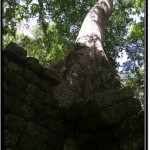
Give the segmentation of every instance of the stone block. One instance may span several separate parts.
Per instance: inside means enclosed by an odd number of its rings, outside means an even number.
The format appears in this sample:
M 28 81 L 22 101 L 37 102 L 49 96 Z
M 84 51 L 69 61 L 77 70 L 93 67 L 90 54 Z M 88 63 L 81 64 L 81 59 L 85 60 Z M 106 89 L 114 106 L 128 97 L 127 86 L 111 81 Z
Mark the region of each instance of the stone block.
M 11 84 L 12 84 L 24 90 L 25 89 L 27 85 L 27 81 L 24 79 L 23 78 L 23 77 L 19 75 L 15 72 L 9 69 L 8 68 L 5 74 L 4 79 L 5 80 Z
M 2 91 L 3 89 L 5 93 L 6 92 L 8 91 L 8 82 L 7 81 L 3 81 L 2 86 Z
M 88 122 L 89 125 L 92 130 L 95 130 L 99 128 L 104 128 L 109 126 L 112 125 L 116 124 L 126 118 L 136 113 L 141 110 L 141 104 L 139 100 L 137 99 L 131 99 L 124 101 L 112 106 L 106 108 L 102 110 L 98 113 L 87 118 Z
M 11 71 L 16 73 L 17 74 L 22 75 L 24 70 L 23 68 L 24 67 L 14 61 L 10 60 L 9 61 L 7 66 L 7 70 L 8 69 Z
M 61 109 L 57 108 L 53 108 L 49 106 L 46 106 L 43 110 L 43 114 L 50 117 L 51 118 L 57 121 L 57 120 L 61 120 L 64 119 L 64 111 Z
M 77 133 L 76 135 L 77 143 L 80 145 L 84 145 L 85 143 L 89 143 L 87 142 L 91 140 L 91 132 L 89 131 L 90 132 L 81 133 Z
M 27 131 L 29 135 L 37 139 L 42 142 L 46 143 L 47 145 L 52 146 L 58 148 L 62 148 L 64 141 L 62 137 L 58 135 L 48 131 L 47 129 L 43 128 L 36 124 L 32 122 L 28 122 L 27 127 Z
M 49 92 L 53 91 L 54 87 L 49 80 L 45 80 L 43 79 L 40 84 L 40 88 L 41 87 L 43 91 Z
M 40 96 L 39 98 L 34 95 L 31 93 L 32 94 L 28 94 L 25 98 L 24 101 L 28 104 L 32 106 L 37 109 L 37 110 L 42 112 L 44 107 L 47 105 L 40 99 Z
M 26 103 L 22 102 L 17 99 L 16 100 L 13 105 L 13 106 L 10 110 L 11 113 L 15 114 L 27 119 L 31 119 L 34 115 L 35 117 L 36 112 L 34 108 Z
M 132 115 L 138 112 L 142 109 L 140 101 L 137 99 L 131 99 L 124 101 L 117 104 L 111 107 L 109 107 L 101 111 L 101 115 L 103 119 L 107 122 L 111 124 L 114 124 L 119 122 L 123 119 Z
M 114 130 L 114 134 L 115 136 L 120 138 L 121 137 L 125 135 L 130 132 L 139 132 L 144 133 L 144 128 L 140 126 L 139 119 L 137 115 L 136 114 L 131 116 L 127 118 L 126 118 L 117 125 L 115 126 L 113 130 Z
M 19 57 L 23 56 L 26 57 L 27 55 L 27 51 L 25 50 L 21 47 L 15 43 L 14 42 L 10 42 L 6 47 L 4 50 L 5 51 L 10 54 L 17 55 L 18 57 L 21 56 Z
M 26 96 L 24 91 L 20 88 L 14 85 L 10 84 L 8 87 L 7 93 L 12 96 L 20 100 L 23 100 L 25 97 Z
M 66 127 L 63 120 L 61 121 L 56 121 L 50 118 L 49 117 L 49 121 L 48 130 L 63 136 L 65 136 L 66 132 Z
M 49 121 L 48 117 L 44 115 L 41 111 L 36 111 L 33 116 L 32 116 L 30 120 L 31 120 L 43 127 L 47 128 L 48 126 Z
M 49 137 L 46 142 L 47 145 L 60 149 L 62 149 L 65 141 L 64 137 L 61 136 L 54 133 L 50 132 Z
M 27 86 L 27 88 L 25 92 L 28 94 L 30 94 L 34 95 L 35 98 L 42 99 L 45 97 L 45 93 L 37 86 L 31 83 L 30 82 Z
M 8 62 L 9 62 L 9 58 L 4 56 L 2 60 L 2 65 L 7 66 Z
M 43 78 L 50 81 L 53 85 L 57 85 L 60 84 L 61 77 L 58 75 L 58 73 L 53 69 L 48 68 L 50 69 L 46 68 L 44 68 L 44 69 L 41 75 L 42 75 Z
M 19 149 L 24 150 L 49 150 L 52 148 L 48 146 L 44 143 L 26 134 L 24 134 L 21 136 L 21 140 L 19 142 Z M 55 150 L 54 148 L 53 150 Z
M 19 142 L 20 133 L 12 133 L 11 129 L 10 131 L 6 130 L 4 132 L 4 145 L 8 147 L 11 147 L 16 148 L 17 146 L 18 140 Z
M 27 122 L 27 133 L 31 136 L 38 139 L 38 140 L 43 141 L 45 142 L 49 137 L 49 131 L 46 129 L 42 127 L 35 123 L 31 122 Z
M 4 109 L 6 114 L 6 112 L 10 112 L 9 111 L 13 105 L 15 101 L 15 98 L 11 96 L 6 94 L 5 92 L 3 95 Z
M 10 130 L 11 131 L 19 133 L 21 133 L 25 132 L 26 123 L 25 119 L 16 115 L 11 114 L 7 114 L 6 116 L 5 114 L 4 121 L 4 127 Z
M 8 148 L 5 150 L 18 150 L 20 149 L 14 148 Z
M 121 88 L 123 89 L 118 89 L 107 91 L 108 92 L 98 93 L 96 95 L 96 99 L 94 99 L 94 103 L 95 101 L 99 109 L 105 108 L 112 105 L 116 104 L 122 101 L 130 99 L 134 97 L 134 93 L 133 93 L 132 89 L 128 88 Z
M 39 64 L 39 60 L 33 57 L 27 57 L 27 61 L 26 64 L 28 68 L 38 74 L 42 74 L 41 73 L 43 69 L 43 67 Z
M 134 133 L 131 132 L 126 135 L 127 136 L 122 136 L 121 140 L 120 138 L 119 141 L 120 150 L 144 150 L 144 134 L 139 133 L 135 132 L 137 133 L 134 132 Z
M 52 107 L 56 108 L 58 105 L 58 101 L 55 100 L 53 96 L 53 93 L 50 93 L 53 91 L 49 92 L 48 91 L 48 95 L 47 93 L 43 100 L 46 104 Z
M 81 133 L 85 132 L 84 133 L 88 131 L 89 131 L 90 128 L 89 127 L 86 119 L 82 118 L 80 118 L 76 120 L 76 131 Z
M 29 82 L 34 84 L 39 85 L 41 81 L 40 82 L 41 79 L 36 75 L 37 74 L 32 71 L 28 69 L 25 69 L 24 72 L 24 78 L 29 81 Z
M 120 150 L 120 149 L 118 145 L 118 141 L 117 144 L 115 140 L 114 142 L 111 142 L 105 143 L 101 145 L 99 145 L 99 148 L 103 150 Z M 92 150 L 92 149 L 91 148 L 91 150 Z
M 37 86 L 31 83 L 28 83 L 27 88 L 25 92 L 28 94 L 30 94 L 33 93 L 31 94 L 36 93 Z

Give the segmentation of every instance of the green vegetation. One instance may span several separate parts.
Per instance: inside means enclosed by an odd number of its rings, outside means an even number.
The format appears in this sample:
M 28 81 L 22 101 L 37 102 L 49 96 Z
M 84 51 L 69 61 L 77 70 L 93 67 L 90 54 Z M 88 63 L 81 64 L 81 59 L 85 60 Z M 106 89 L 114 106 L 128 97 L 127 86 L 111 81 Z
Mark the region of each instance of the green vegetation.
M 32 56 L 38 58 L 42 65 L 48 67 L 49 64 L 56 61 L 62 57 L 70 50 L 73 45 L 85 16 L 89 10 L 96 2 L 96 0 L 41 0 L 3 0 L 3 16 L 3 44 L 4 48 L 10 41 L 13 41 L 24 47 L 28 52 L 28 56 Z M 123 67 L 120 73 L 126 87 L 127 86 L 131 86 L 135 91 L 135 95 L 142 98 L 144 97 L 142 96 L 144 84 L 144 16 L 143 18 L 144 10 L 144 0 L 134 0 L 130 1 L 120 0 L 116 0 L 114 3 L 113 13 L 105 30 L 105 49 L 106 53 L 114 68 Z M 33 18 L 37 18 L 37 24 L 33 30 L 31 30 L 33 36 L 32 38 L 26 35 L 17 32 L 17 24 L 21 22 L 23 19 L 26 20 L 27 25 L 30 26 L 29 20 Z M 117 61 L 117 59 L 124 50 L 128 57 L 126 62 L 121 66 Z M 138 22 L 133 18 L 137 17 L 139 21 Z

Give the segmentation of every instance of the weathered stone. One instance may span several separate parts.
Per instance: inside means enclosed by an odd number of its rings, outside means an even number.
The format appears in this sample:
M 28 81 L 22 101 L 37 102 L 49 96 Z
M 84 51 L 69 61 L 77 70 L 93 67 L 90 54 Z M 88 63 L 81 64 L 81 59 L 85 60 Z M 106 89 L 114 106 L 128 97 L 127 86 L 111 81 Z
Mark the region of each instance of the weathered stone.
M 29 105 L 28 104 L 23 102 L 16 99 L 13 105 L 13 106 L 10 110 L 11 113 L 15 114 L 27 119 L 31 119 L 34 115 L 35 117 L 35 113 L 36 113 L 34 108 Z
M 3 57 L 2 62 L 2 63 L 5 67 L 8 63 L 9 61 L 9 58 L 7 57 Z
M 38 85 L 40 84 L 40 78 L 32 71 L 28 69 L 25 69 L 24 72 L 24 76 L 26 80 L 27 80 L 31 83 Z
M 5 150 L 18 150 L 20 149 L 12 148 L 8 148 Z
M 25 96 L 26 96 L 24 91 L 20 88 L 14 85 L 10 84 L 8 87 L 8 91 L 7 92 L 9 95 L 13 96 L 18 99 L 21 100 L 23 100 Z
M 58 106 L 58 101 L 55 100 L 53 96 L 53 93 L 52 95 L 50 91 L 44 98 L 43 101 L 48 105 L 55 108 Z
M 22 64 L 26 62 L 26 59 L 27 51 L 26 51 L 21 47 L 16 44 L 17 43 L 10 42 L 7 46 L 2 52 L 2 54 L 9 58 L 10 59 L 20 64 Z
M 114 127 L 114 134 L 115 136 L 120 138 L 121 137 L 124 135 L 127 135 L 125 134 L 132 132 L 130 131 L 135 132 L 142 132 L 140 133 L 144 132 L 144 128 L 140 126 L 138 117 L 136 114 L 131 116 L 130 117 L 125 119 L 117 125 Z
M 36 93 L 37 86 L 31 83 L 30 82 L 27 86 L 27 88 L 25 92 L 28 94 L 32 93 Z
M 139 111 L 138 115 L 138 119 L 140 126 L 144 129 L 145 122 L 144 111 L 145 110 L 140 110 L 142 111 Z
M 78 102 L 78 104 L 80 100 L 81 104 L 84 100 L 84 98 L 80 98 L 78 91 L 75 91 L 71 90 L 72 88 L 73 87 L 69 86 L 68 85 L 70 81 L 67 81 L 57 86 L 54 90 L 54 95 L 55 99 L 59 102 L 59 107 L 61 108 L 66 107 L 70 108 L 73 104 Z
M 36 111 L 32 116 L 30 120 L 31 120 L 43 127 L 48 128 L 48 125 L 49 121 L 48 117 L 44 115 L 45 114 L 40 111 Z
M 26 58 L 27 54 L 27 51 L 25 50 L 21 47 L 15 43 L 13 42 L 11 42 L 6 46 L 5 51 L 6 51 L 13 54 L 14 55 L 15 54 L 21 56 L 25 56 Z
M 133 90 L 129 88 L 121 88 L 123 89 L 119 89 L 111 90 L 107 92 L 108 91 L 101 93 L 97 93 L 96 95 L 96 99 L 93 99 L 93 103 L 97 102 L 96 103 L 99 109 L 103 108 L 119 103 L 119 102 L 133 98 L 134 96 Z
M 90 128 L 89 127 L 86 119 L 82 118 L 80 118 L 76 120 L 76 131 L 78 132 L 82 132 L 80 133 L 84 132 L 84 133 L 88 131 L 89 131 Z
M 98 113 L 88 118 L 88 122 L 90 127 L 95 130 L 99 128 L 106 127 L 117 123 L 121 121 L 121 120 L 134 114 L 141 110 L 141 105 L 139 101 L 140 100 L 134 99 L 129 99 L 131 100 L 124 101 L 117 104 L 113 106 L 105 108 L 105 109 Z M 129 109 L 124 109 L 127 107 Z
M 47 105 L 45 104 L 41 101 L 40 97 L 38 98 L 39 97 L 32 94 L 28 94 L 25 98 L 24 101 L 28 103 L 27 104 L 31 105 L 39 111 L 41 111 L 42 112 L 44 107 Z
M 14 61 L 9 60 L 9 62 L 7 66 L 7 67 L 9 70 L 8 74 L 9 73 L 12 71 L 13 71 L 17 74 L 21 75 L 23 72 L 23 66 L 20 65 Z
M 85 144 L 90 141 L 91 137 L 91 133 L 89 130 L 88 132 L 80 133 L 77 132 L 76 136 L 77 142 L 79 146 L 83 146 Z
M 46 145 L 46 144 L 41 142 L 35 138 L 32 137 L 26 134 L 24 134 L 21 136 L 21 140 L 19 142 L 19 149 L 24 150 L 49 150 L 52 148 Z
M 27 81 L 22 78 L 24 77 L 22 77 L 15 73 L 17 72 L 14 71 L 9 69 L 8 68 L 4 77 L 5 80 L 10 83 L 13 84 L 21 89 L 25 90 L 23 89 L 25 89 L 27 85 Z
M 79 102 L 74 104 L 68 109 L 65 107 L 62 108 L 67 110 L 65 111 L 67 112 L 65 116 L 66 119 L 69 120 L 77 119 L 81 117 L 84 118 L 88 118 L 88 116 L 92 116 L 90 115 L 95 114 L 99 112 L 99 110 L 96 104 L 96 103 L 89 102 L 85 103 L 86 102 L 80 103 Z
M 47 106 L 43 109 L 43 114 L 44 114 L 54 119 L 55 120 L 62 120 L 64 117 L 65 113 L 62 109 L 54 108 Z
M 121 150 L 144 150 L 144 134 L 138 133 L 134 133 L 130 132 L 127 136 L 122 136 L 122 137 L 119 141 L 119 145 Z
M 16 115 L 11 114 L 7 114 L 6 116 L 5 114 L 4 123 L 4 127 L 10 130 L 11 131 L 18 133 L 22 133 L 25 132 L 26 123 L 25 119 Z
M 26 92 L 27 94 L 31 94 L 34 95 L 35 98 L 42 99 L 45 97 L 45 93 L 37 86 L 36 86 L 31 83 L 30 82 L 27 86 Z
M 40 88 L 41 87 L 43 91 L 50 92 L 52 95 L 53 93 L 53 85 L 47 80 L 42 80 L 40 84 Z M 51 91 L 52 91 L 52 92 L 51 93 Z
M 2 70 L 2 78 L 3 78 L 7 70 L 6 67 L 3 67 Z
M 59 73 L 55 73 L 57 72 L 53 69 L 50 69 L 44 68 L 42 75 L 43 78 L 50 81 L 53 85 L 57 85 L 60 84 L 60 81 L 61 77 L 57 74 Z
M 129 100 L 121 102 L 111 107 L 105 108 L 107 109 L 102 110 L 101 115 L 104 120 L 111 124 L 113 124 L 117 123 L 123 119 L 132 115 L 136 113 L 141 110 L 141 104 L 139 100 L 137 99 L 129 99 Z M 127 107 L 129 109 L 124 109 Z
M 49 131 L 44 128 L 43 128 L 37 124 L 32 122 L 27 122 L 27 133 L 31 136 L 38 139 L 38 140 L 42 141 L 46 141 L 48 139 L 49 135 Z
M 48 129 L 49 131 L 53 131 L 53 132 L 58 134 L 59 135 L 65 136 L 66 132 L 66 128 L 67 128 L 64 123 L 64 120 L 58 121 L 52 120 L 54 119 L 49 118 L 49 122 Z
M 17 144 L 19 140 L 20 134 L 21 133 L 12 133 L 12 131 L 6 130 L 4 132 L 4 145 L 6 145 L 8 147 L 15 147 L 13 148 L 17 147 Z
M 3 81 L 2 86 L 2 90 L 3 88 L 4 92 L 7 92 L 8 90 L 8 82 L 7 81 Z
M 29 69 L 39 74 L 42 72 L 43 67 L 39 64 L 39 60 L 35 59 L 37 58 L 31 57 L 27 57 L 27 61 L 26 64 Z
M 118 143 L 119 142 L 116 142 L 112 141 L 114 142 L 109 142 L 109 144 L 107 143 L 105 143 L 99 146 L 100 149 L 105 150 L 110 150 L 108 149 L 115 150 L 120 150 Z M 91 148 L 91 150 L 92 150 L 92 149 Z
M 12 107 L 15 101 L 15 98 L 8 95 L 4 93 L 3 95 L 4 105 L 5 107 L 4 108 L 5 112 L 9 112 L 9 111 Z
M 62 137 L 57 135 L 53 133 L 48 131 L 48 130 L 41 127 L 36 124 L 32 123 L 33 122 L 28 122 L 27 129 L 28 134 L 35 138 L 39 139 L 38 140 L 46 142 L 48 145 L 60 148 L 62 147 L 63 143 L 64 142 Z M 60 144 L 57 144 L 58 143 Z
M 96 150 L 100 149 L 105 150 L 111 149 L 112 150 L 142 150 L 144 143 L 144 111 L 141 109 L 140 100 L 133 98 L 133 90 L 126 88 L 120 88 L 120 82 L 115 75 L 111 66 L 106 60 L 98 59 L 99 55 L 93 51 L 93 49 L 83 47 L 72 51 L 65 59 L 56 65 L 56 71 L 52 69 L 47 69 L 40 66 L 38 60 L 33 58 L 26 58 L 24 54 L 19 50 L 15 51 L 16 46 L 12 46 L 13 50 L 7 51 L 2 53 L 4 57 L 8 57 L 2 62 L 5 63 L 5 67 L 3 75 L 4 79 L 4 106 L 5 115 L 4 119 L 5 135 L 5 149 L 10 150 L 31 150 L 62 150 L 66 140 L 70 138 L 75 140 L 80 150 Z M 62 79 L 58 76 L 59 71 L 61 74 Z

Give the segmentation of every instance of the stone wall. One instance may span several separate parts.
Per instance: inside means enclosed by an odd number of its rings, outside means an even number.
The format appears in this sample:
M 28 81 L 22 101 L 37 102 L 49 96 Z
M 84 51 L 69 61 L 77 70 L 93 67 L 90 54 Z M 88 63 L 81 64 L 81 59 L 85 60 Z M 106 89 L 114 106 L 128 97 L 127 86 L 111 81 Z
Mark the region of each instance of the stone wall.
M 27 150 L 62 150 L 64 142 L 65 134 L 65 127 L 63 123 L 62 113 L 60 109 L 56 108 L 56 104 L 53 98 L 53 90 L 55 86 L 59 84 L 58 75 L 52 70 L 46 69 L 39 65 L 38 61 L 34 58 L 26 57 L 26 51 L 19 47 L 12 42 L 2 53 L 3 57 L 3 80 L 4 116 L 4 143 L 5 149 L 10 150 L 16 149 Z
M 3 63 L 3 96 L 4 116 L 4 149 L 9 150 L 144 150 L 144 112 L 141 107 L 140 101 L 134 98 L 133 92 L 130 88 L 115 89 L 96 95 L 95 99 L 81 103 L 75 103 L 69 107 L 60 107 L 54 96 L 54 88 L 60 84 L 61 78 L 54 70 L 43 68 L 35 58 L 27 57 L 26 51 L 14 43 L 10 43 L 2 53 Z

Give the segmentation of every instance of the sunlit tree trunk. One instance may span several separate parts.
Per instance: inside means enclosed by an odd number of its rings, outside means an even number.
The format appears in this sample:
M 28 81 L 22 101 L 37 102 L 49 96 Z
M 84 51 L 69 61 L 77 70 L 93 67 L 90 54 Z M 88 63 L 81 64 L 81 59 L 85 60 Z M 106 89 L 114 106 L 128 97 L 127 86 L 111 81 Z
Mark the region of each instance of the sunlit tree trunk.
M 113 5 L 113 0 L 99 0 L 95 5 L 89 12 L 85 18 L 79 33 L 75 42 L 75 46 L 71 52 L 62 60 L 57 63 L 54 67 L 61 75 L 63 79 L 60 85 L 55 88 L 55 93 L 54 97 L 58 102 L 60 106 L 70 106 L 75 103 L 87 102 L 95 99 L 97 94 L 112 89 L 117 88 L 121 88 L 121 83 L 119 78 L 116 72 L 112 67 L 105 54 L 103 46 L 104 40 L 104 29 L 107 22 L 111 13 Z
M 79 45 L 90 47 L 95 47 L 97 50 L 102 51 L 103 51 L 104 35 L 104 30 L 105 26 L 108 21 L 110 15 L 111 15 L 113 4 L 113 0 L 99 0 L 91 10 L 90 10 L 85 18 L 75 43 Z

